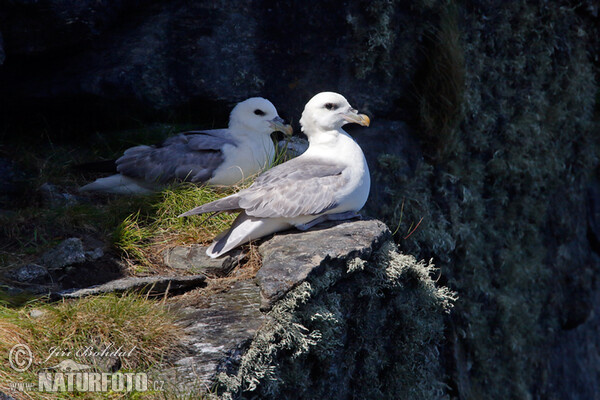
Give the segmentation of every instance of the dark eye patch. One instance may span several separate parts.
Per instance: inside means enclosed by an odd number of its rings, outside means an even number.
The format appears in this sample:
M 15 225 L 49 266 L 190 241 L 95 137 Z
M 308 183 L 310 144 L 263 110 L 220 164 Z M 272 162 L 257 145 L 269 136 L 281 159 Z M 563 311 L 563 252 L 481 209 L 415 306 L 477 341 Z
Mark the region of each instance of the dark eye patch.
M 339 107 L 336 104 L 332 103 L 326 103 L 325 106 L 326 109 L 329 110 L 335 110 Z
M 265 114 L 265 112 L 259 109 L 255 109 L 257 110 L 254 110 L 254 114 L 260 116 L 264 116 Z

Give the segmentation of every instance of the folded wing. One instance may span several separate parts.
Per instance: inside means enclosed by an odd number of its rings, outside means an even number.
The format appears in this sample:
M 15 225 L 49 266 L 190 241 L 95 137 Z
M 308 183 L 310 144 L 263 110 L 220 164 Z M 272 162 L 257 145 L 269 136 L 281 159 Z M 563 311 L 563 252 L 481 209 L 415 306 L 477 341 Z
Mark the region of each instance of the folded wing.
M 226 130 L 215 130 L 207 132 L 196 131 L 183 133 L 170 138 L 158 146 L 138 146 L 128 149 L 116 162 L 118 172 L 129 177 L 151 182 L 164 183 L 175 181 L 187 181 L 197 183 L 202 183 L 210 179 L 213 173 L 224 161 L 223 146 L 228 144 L 236 146 L 235 141 L 228 135 Z
M 303 215 L 316 215 L 337 207 L 336 194 L 346 184 L 347 180 L 343 173 L 345 166 L 332 164 L 313 160 L 307 161 L 300 158 L 296 158 L 269 170 L 258 177 L 252 186 L 234 195 L 200 206 L 181 215 L 186 216 L 211 212 L 233 211 L 244 210 L 248 216 L 260 218 L 275 218 L 280 217 L 291 218 Z

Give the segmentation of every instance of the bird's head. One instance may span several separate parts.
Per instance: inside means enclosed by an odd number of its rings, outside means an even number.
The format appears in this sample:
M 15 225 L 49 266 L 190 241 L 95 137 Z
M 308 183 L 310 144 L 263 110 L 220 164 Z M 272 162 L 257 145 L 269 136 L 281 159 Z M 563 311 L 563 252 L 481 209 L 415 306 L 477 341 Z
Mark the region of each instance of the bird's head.
M 261 134 L 268 135 L 274 131 L 279 131 L 291 137 L 293 130 L 291 125 L 285 124 L 284 120 L 278 116 L 276 108 L 269 100 L 259 97 L 253 97 L 237 104 L 230 113 L 229 128 L 238 128 L 242 131 L 251 131 Z
M 369 126 L 370 122 L 369 117 L 363 114 L 359 114 L 348 102 L 342 95 L 332 92 L 321 92 L 313 97 L 306 105 L 300 120 L 303 132 L 310 137 L 313 133 L 338 130 L 344 125 L 348 123 L 357 123 L 364 126 Z

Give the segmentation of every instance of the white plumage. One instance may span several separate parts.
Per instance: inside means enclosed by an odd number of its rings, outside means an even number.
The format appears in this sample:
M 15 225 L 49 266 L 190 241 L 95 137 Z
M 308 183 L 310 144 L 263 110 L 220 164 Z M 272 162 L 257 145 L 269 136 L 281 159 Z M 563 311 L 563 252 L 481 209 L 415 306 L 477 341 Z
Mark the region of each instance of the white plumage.
M 324 92 L 316 95 L 306 105 L 300 122 L 309 142 L 308 150 L 298 157 L 273 168 L 260 175 L 252 186 L 228 197 L 200 206 L 183 214 L 187 216 L 197 214 L 242 211 L 229 230 L 219 235 L 207 251 L 208 255 L 215 258 L 246 242 L 292 227 L 305 230 L 324 220 L 338 220 L 356 217 L 368 198 L 370 186 L 369 170 L 362 149 L 341 127 L 347 123 L 357 123 L 368 126 L 369 118 L 353 109 L 344 97 L 336 93 Z

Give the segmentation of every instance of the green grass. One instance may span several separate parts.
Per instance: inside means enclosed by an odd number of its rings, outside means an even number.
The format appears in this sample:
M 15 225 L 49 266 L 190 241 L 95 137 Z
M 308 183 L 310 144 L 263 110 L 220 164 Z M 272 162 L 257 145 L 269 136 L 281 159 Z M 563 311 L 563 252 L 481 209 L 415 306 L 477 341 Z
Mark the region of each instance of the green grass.
M 91 347 L 93 351 L 102 351 L 110 344 L 116 348 L 122 346 L 123 350 L 133 350 L 127 357 L 121 357 L 122 366 L 121 371 L 144 372 L 164 362 L 165 357 L 178 351 L 176 343 L 182 334 L 181 328 L 174 324 L 177 317 L 164 303 L 134 294 L 127 294 L 122 296 L 112 295 L 97 296 L 51 304 L 34 302 L 16 310 L 0 304 L 0 390 L 7 392 L 10 382 L 29 382 L 37 385 L 37 371 L 54 366 L 67 358 L 79 363 L 94 367 L 96 363 L 92 356 L 76 356 L 75 350 Z M 35 358 L 31 366 L 26 372 L 18 372 L 9 367 L 8 356 L 11 348 L 18 343 L 27 344 Z M 106 395 L 87 393 L 50 393 L 28 392 L 31 398 L 105 398 Z M 147 398 L 149 394 L 133 393 L 120 398 Z M 59 355 L 52 351 L 53 347 L 71 351 L 71 355 Z M 34 318 L 29 314 L 34 309 L 44 312 L 40 317 Z
M 200 205 L 216 200 L 236 192 L 240 188 L 222 188 L 200 187 L 190 184 L 181 184 L 164 190 L 155 196 L 151 205 L 147 210 L 133 212 L 120 223 L 113 234 L 113 242 L 116 248 L 126 255 L 131 261 L 138 262 L 145 267 L 150 267 L 160 251 L 170 244 L 177 243 L 206 243 L 210 241 L 219 233 L 227 228 L 235 218 L 235 214 L 220 214 L 208 219 L 207 216 L 197 216 L 182 218 L 177 217 L 182 213 Z

